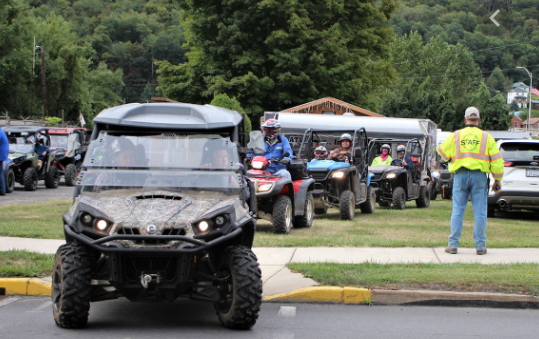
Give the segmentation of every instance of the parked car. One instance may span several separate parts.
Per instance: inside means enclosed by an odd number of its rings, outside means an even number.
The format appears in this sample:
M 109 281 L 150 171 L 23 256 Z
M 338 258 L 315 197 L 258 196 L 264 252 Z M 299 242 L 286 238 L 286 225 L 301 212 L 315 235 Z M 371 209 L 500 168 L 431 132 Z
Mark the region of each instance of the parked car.
M 496 211 L 511 211 L 522 210 L 539 211 L 539 140 L 498 140 L 497 144 L 502 154 L 504 162 L 504 178 L 502 182 L 501 192 L 496 193 L 489 187 L 488 204 L 488 217 L 494 217 Z
M 256 226 L 256 206 L 254 185 L 243 177 L 242 157 L 246 146 L 245 126 L 242 116 L 236 112 L 214 106 L 173 103 L 150 103 L 146 104 L 129 104 L 104 110 L 94 120 L 95 130 L 74 193 L 74 202 L 63 218 L 66 243 L 56 253 L 52 276 L 52 309 L 56 325 L 66 328 L 79 328 L 87 325 L 90 303 L 123 297 L 131 301 L 172 302 L 180 297 L 213 303 L 218 317 L 224 328 L 250 329 L 258 318 L 262 297 L 261 271 L 252 247 Z

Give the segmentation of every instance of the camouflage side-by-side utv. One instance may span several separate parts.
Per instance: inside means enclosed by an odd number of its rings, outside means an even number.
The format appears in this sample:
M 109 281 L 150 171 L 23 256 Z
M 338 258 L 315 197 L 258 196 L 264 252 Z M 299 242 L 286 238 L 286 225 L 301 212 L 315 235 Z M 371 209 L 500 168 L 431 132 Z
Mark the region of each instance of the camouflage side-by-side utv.
M 255 324 L 260 310 L 262 290 L 261 271 L 252 247 L 256 224 L 256 198 L 253 184 L 245 179 L 242 164 L 246 143 L 244 118 L 236 112 L 208 105 L 150 103 L 146 104 L 129 104 L 104 110 L 94 119 L 95 129 L 74 190 L 74 203 L 63 218 L 66 243 L 57 250 L 53 269 L 52 288 L 53 315 L 57 325 L 66 328 L 84 327 L 88 321 L 90 303 L 124 297 L 132 301 L 171 302 L 181 297 L 213 303 L 220 321 L 226 328 L 249 329 Z
M 46 156 L 41 167 L 37 168 L 38 160 L 38 155 L 36 152 L 35 140 L 42 140 L 46 146 L 50 146 L 50 138 L 45 127 L 29 126 L 10 126 L 3 129 L 8 137 L 9 147 L 9 157 L 5 167 L 6 189 L 8 193 L 13 191 L 15 183 L 22 184 L 27 191 L 35 191 L 39 180 L 44 180 L 46 188 L 57 188 L 59 184 L 59 174 L 58 169 L 55 165 L 57 156 L 63 156 L 63 153 L 52 150 Z

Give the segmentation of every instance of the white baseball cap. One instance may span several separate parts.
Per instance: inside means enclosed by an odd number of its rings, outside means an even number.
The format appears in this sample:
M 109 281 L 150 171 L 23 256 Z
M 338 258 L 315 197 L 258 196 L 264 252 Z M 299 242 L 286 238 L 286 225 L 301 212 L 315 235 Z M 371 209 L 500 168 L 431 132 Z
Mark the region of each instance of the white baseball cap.
M 475 107 L 472 106 L 472 107 L 467 108 L 465 112 L 465 118 L 469 119 L 470 120 L 476 120 L 480 119 L 480 115 L 479 110 Z

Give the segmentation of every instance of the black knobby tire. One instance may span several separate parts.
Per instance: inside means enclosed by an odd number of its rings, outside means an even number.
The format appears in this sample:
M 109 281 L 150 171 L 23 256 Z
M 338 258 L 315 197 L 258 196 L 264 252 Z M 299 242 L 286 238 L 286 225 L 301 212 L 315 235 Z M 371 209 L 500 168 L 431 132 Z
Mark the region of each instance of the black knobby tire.
M 32 167 L 28 167 L 24 172 L 23 177 L 23 184 L 26 191 L 35 191 L 37 188 L 38 181 L 38 177 L 36 169 Z
M 394 189 L 392 198 L 393 202 L 393 209 L 398 209 L 402 210 L 405 209 L 406 198 L 404 189 L 402 187 L 398 187 Z
M 421 186 L 419 192 L 419 196 L 417 200 L 416 201 L 416 206 L 419 208 L 425 208 L 429 206 L 430 204 L 430 194 L 428 188 L 428 186 Z
M 238 329 L 249 329 L 256 323 L 260 309 L 262 297 L 262 288 L 261 271 L 255 254 L 248 248 L 244 246 L 233 246 L 225 249 L 225 252 L 218 267 L 218 275 L 227 278 L 220 286 L 222 299 L 214 304 L 217 315 L 222 325 L 227 328 Z
M 432 201 L 436 200 L 437 196 L 436 189 L 436 183 L 434 181 L 430 181 L 428 184 L 428 188 L 430 196 L 430 200 Z
M 15 177 L 14 173 L 12 169 L 10 169 L 6 172 L 5 179 L 5 189 L 6 193 L 12 193 L 14 189 L 15 183 Z
M 376 205 L 376 194 L 373 188 L 369 186 L 367 188 L 367 194 L 366 201 L 360 205 L 361 212 L 364 213 L 370 214 L 374 213 Z
M 275 234 L 289 234 L 292 227 L 293 215 L 293 209 L 291 201 L 289 197 L 285 195 L 282 195 L 275 198 L 273 208 L 272 219 L 273 229 Z
M 341 220 L 353 220 L 355 215 L 355 197 L 353 193 L 349 190 L 346 190 L 340 194 L 340 201 L 339 205 Z
M 59 171 L 57 167 L 54 166 L 49 169 L 45 176 L 45 184 L 46 188 L 54 189 L 58 187 L 59 183 Z
M 77 179 L 77 169 L 75 165 L 73 164 L 68 164 L 65 169 L 64 179 L 67 186 L 75 186 Z
M 312 226 L 314 215 L 314 200 L 312 192 L 308 192 L 306 196 L 304 206 L 303 215 L 295 217 L 293 223 L 293 228 L 309 228 Z
M 61 327 L 66 328 L 79 328 L 84 327 L 87 323 L 89 314 L 91 291 L 91 272 L 92 272 L 90 255 L 86 247 L 78 244 L 72 243 L 60 246 L 56 253 L 53 270 L 52 289 L 52 295 L 53 313 L 56 324 Z

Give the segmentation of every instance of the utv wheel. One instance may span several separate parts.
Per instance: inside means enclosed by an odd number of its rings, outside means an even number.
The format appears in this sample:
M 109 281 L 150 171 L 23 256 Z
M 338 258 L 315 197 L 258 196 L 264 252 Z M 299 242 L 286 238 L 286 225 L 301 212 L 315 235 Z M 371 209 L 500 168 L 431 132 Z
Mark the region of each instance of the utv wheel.
M 242 246 L 235 246 L 226 248 L 218 267 L 218 277 L 223 277 L 223 281 L 219 287 L 222 297 L 220 301 L 215 303 L 214 306 L 221 324 L 226 328 L 239 329 L 250 329 L 256 322 L 260 309 L 262 297 L 262 290 L 261 271 L 255 255 L 249 248 Z
M 419 196 L 417 200 L 416 201 L 416 206 L 419 208 L 425 208 L 429 206 L 430 204 L 430 194 L 428 188 L 428 186 L 421 186 L 419 192 Z
M 402 210 L 405 209 L 406 198 L 404 189 L 401 187 L 397 187 L 393 192 L 392 201 L 393 199 L 393 209 L 398 209 Z
M 360 205 L 361 212 L 364 213 L 370 214 L 374 213 L 376 205 L 376 194 L 373 188 L 369 186 L 367 188 L 367 194 L 366 201 Z
M 32 167 L 28 167 L 24 172 L 23 177 L 23 184 L 26 191 L 34 191 L 37 189 L 38 179 L 37 173 L 36 169 Z
M 5 189 L 6 193 L 10 193 L 13 192 L 15 184 L 15 177 L 14 173 L 12 169 L 10 169 L 6 172 L 5 181 Z
M 309 228 L 312 226 L 314 215 L 314 200 L 312 192 L 308 192 L 306 196 L 303 215 L 295 217 L 293 223 L 294 228 Z
M 436 189 L 436 183 L 432 181 L 430 181 L 428 185 L 428 188 L 430 196 L 430 200 L 432 201 L 436 200 L 437 196 Z
M 75 165 L 73 164 L 68 164 L 65 169 L 64 179 L 67 186 L 73 186 L 76 184 L 77 178 L 77 169 Z
M 349 190 L 345 190 L 345 191 L 341 193 L 340 198 L 340 206 L 339 204 L 341 220 L 353 220 L 355 215 L 355 197 L 353 193 Z
M 73 243 L 60 246 L 56 253 L 53 270 L 52 285 L 52 301 L 54 318 L 57 325 L 64 328 L 79 328 L 84 327 L 87 323 L 89 314 L 91 290 L 91 274 L 92 270 L 91 265 L 90 255 L 87 249 L 83 246 Z
M 57 167 L 51 167 L 45 176 L 45 184 L 46 188 L 57 188 L 59 184 L 59 172 Z
M 292 226 L 293 214 L 293 210 L 291 201 L 289 197 L 285 195 L 281 195 L 276 198 L 273 207 L 272 222 L 275 235 L 276 234 L 289 234 Z

